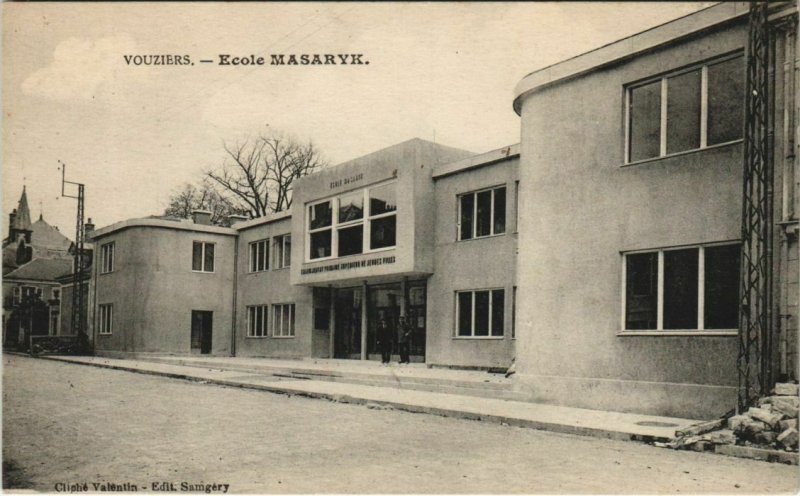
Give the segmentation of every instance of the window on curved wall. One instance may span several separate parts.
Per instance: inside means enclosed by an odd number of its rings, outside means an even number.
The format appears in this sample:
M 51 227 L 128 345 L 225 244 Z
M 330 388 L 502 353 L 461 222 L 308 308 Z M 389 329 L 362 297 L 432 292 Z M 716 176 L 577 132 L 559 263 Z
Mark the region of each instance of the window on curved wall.
M 626 162 L 635 162 L 741 140 L 744 118 L 745 67 L 743 54 L 737 53 L 671 72 L 644 82 L 633 84 L 626 89 L 627 107 L 627 152 Z

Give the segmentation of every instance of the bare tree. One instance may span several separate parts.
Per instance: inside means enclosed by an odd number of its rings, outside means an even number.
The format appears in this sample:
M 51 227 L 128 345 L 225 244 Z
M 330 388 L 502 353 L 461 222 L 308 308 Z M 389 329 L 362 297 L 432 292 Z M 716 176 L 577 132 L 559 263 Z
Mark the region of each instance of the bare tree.
M 207 178 L 217 186 L 216 190 L 232 205 L 247 211 L 251 218 L 261 217 L 269 213 L 282 211 L 291 207 L 293 183 L 298 178 L 309 174 L 327 165 L 312 142 L 302 143 L 294 139 L 278 135 L 262 136 L 245 139 L 233 145 L 223 144 L 227 155 L 226 159 L 218 168 L 205 171 Z
M 164 215 L 180 218 L 191 218 L 193 210 L 200 209 L 212 212 L 211 222 L 218 225 L 227 223 L 227 217 L 232 214 L 244 214 L 243 210 L 237 207 L 215 190 L 214 186 L 205 180 L 198 185 L 186 183 L 177 190 L 169 199 Z

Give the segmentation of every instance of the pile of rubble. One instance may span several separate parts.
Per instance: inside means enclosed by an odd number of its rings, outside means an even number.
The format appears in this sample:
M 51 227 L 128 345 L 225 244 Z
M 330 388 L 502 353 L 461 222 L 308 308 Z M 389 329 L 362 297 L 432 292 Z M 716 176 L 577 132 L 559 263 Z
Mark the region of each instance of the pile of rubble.
M 694 425 L 688 428 L 676 431 L 676 438 L 667 443 L 658 443 L 658 445 L 675 449 L 692 449 L 696 451 L 704 451 L 713 450 L 716 445 L 741 445 L 767 449 L 798 452 L 798 412 L 800 408 L 800 398 L 798 394 L 798 384 L 779 384 L 775 387 L 773 395 L 758 399 L 757 407 L 752 407 L 742 414 Z

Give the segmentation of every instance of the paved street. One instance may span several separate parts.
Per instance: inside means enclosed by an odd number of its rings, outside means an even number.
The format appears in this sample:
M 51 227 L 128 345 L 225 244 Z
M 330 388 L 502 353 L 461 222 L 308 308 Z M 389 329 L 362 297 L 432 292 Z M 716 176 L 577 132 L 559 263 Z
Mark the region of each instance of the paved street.
M 677 452 L 639 444 L 542 432 L 533 430 L 260 392 L 14 356 L 3 355 L 3 443 L 4 479 L 11 487 L 55 491 L 55 483 L 129 482 L 142 490 L 159 481 L 196 484 L 230 483 L 229 492 L 292 493 L 443 493 L 734 493 L 797 492 L 797 467 L 690 452 Z

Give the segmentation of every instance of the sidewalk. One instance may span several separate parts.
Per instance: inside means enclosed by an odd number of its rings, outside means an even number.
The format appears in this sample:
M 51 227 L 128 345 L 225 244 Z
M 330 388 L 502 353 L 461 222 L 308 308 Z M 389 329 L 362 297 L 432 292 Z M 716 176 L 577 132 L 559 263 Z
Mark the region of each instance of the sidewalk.
M 651 441 L 667 441 L 674 436 L 675 430 L 694 424 L 697 420 L 592 410 L 501 399 L 437 392 L 365 385 L 288 376 L 275 371 L 283 368 L 305 368 L 305 361 L 276 361 L 265 359 L 236 359 L 236 370 L 213 368 L 214 359 L 207 359 L 187 365 L 193 358 L 180 357 L 181 363 L 157 363 L 153 361 L 88 357 L 47 356 L 42 358 L 51 360 L 210 383 L 227 386 L 262 390 L 276 393 L 326 399 L 346 403 L 364 404 L 371 408 L 393 408 L 405 411 L 492 422 L 557 432 L 621 440 Z M 503 376 L 492 378 L 490 374 L 466 371 L 443 370 L 412 366 L 407 368 L 395 367 L 380 368 L 380 374 L 400 379 L 406 377 L 450 379 L 458 381 L 473 380 L 502 382 Z M 345 369 L 364 367 L 360 364 L 317 363 L 315 369 L 322 373 L 332 374 Z M 178 360 L 173 357 L 162 357 L 172 361 Z

